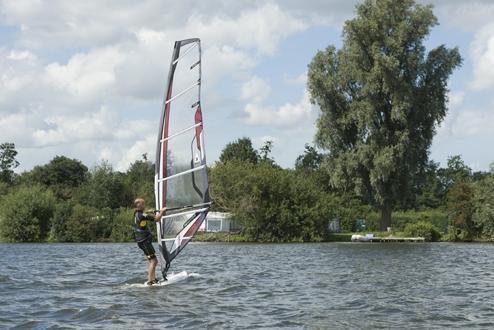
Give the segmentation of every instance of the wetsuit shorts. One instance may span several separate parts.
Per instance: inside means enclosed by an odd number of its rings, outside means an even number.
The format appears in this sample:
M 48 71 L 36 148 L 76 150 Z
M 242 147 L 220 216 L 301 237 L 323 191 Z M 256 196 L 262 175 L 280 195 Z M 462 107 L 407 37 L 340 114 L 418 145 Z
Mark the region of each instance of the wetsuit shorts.
M 152 244 L 152 238 L 150 235 L 150 237 L 144 240 L 145 241 L 138 242 L 138 247 L 143 250 L 144 254 L 148 260 L 156 259 L 155 250 Z

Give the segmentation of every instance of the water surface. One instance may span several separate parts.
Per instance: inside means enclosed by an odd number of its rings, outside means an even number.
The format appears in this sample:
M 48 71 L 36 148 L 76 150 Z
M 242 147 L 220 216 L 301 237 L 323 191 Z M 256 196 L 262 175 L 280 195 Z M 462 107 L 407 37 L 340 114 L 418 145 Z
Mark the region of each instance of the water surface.
M 171 266 L 174 272 L 185 270 L 199 275 L 169 286 L 144 288 L 128 286 L 145 281 L 145 261 L 135 244 L 0 244 L 0 327 L 37 328 L 185 328 L 189 329 L 220 328 L 245 329 L 274 328 L 304 329 L 383 328 L 463 328 L 467 327 L 494 328 L 494 244 L 400 243 L 245 244 L 191 243 Z

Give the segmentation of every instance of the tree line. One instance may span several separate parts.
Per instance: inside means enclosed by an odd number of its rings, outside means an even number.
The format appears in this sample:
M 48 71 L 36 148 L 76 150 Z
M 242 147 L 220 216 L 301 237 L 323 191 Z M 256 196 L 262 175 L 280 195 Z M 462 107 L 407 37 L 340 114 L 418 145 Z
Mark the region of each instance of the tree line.
M 431 5 L 423 5 L 413 0 L 363 0 L 356 8 L 356 16 L 344 23 L 341 48 L 331 45 L 317 52 L 308 66 L 307 87 L 311 102 L 319 108 L 314 145 L 308 145 L 304 153 L 297 158 L 294 169 L 281 168 L 271 157 L 272 142 L 268 142 L 258 150 L 253 149 L 250 139 L 242 138 L 227 144 L 219 160 L 210 169 L 210 190 L 216 209 L 231 212 L 242 222 L 246 239 L 260 241 L 315 241 L 327 239 L 327 220 L 338 219 L 343 229 L 349 231 L 357 229 L 357 219 L 366 220 L 367 229 L 383 231 L 390 227 L 412 235 L 419 235 L 437 239 L 442 231 L 445 238 L 455 240 L 492 239 L 494 229 L 492 203 L 492 174 L 487 172 L 472 172 L 459 156 L 451 156 L 445 168 L 429 159 L 430 147 L 437 128 L 446 116 L 448 108 L 448 79 L 463 62 L 458 47 L 449 48 L 443 45 L 427 49 L 424 42 L 438 22 Z M 1 226 L 2 235 L 9 240 L 127 240 L 126 220 L 129 216 L 129 204 L 137 194 L 153 201 L 153 165 L 145 159 L 133 163 L 126 172 L 115 171 L 108 163 L 102 162 L 90 170 L 78 160 L 59 156 L 47 164 L 16 176 L 13 171 L 18 164 L 13 143 L 4 143 L 0 157 L 2 184 L 0 188 L 3 210 Z
M 268 142 L 257 151 L 249 138 L 241 138 L 226 145 L 218 161 L 209 168 L 210 188 L 214 210 L 230 212 L 241 223 L 243 240 L 266 242 L 293 242 L 324 241 L 329 238 L 328 221 L 338 219 L 343 231 L 356 231 L 358 219 L 364 219 L 369 232 L 379 230 L 379 207 L 368 199 L 331 185 L 331 177 L 326 155 L 313 146 L 307 145 L 303 154 L 297 158 L 293 168 L 281 168 L 271 157 L 272 142 Z M 154 164 L 145 159 L 133 162 L 125 172 L 115 171 L 109 163 L 103 161 L 90 169 L 78 160 L 56 155 L 50 162 L 19 174 L 14 174 L 13 169 L 19 163 L 14 159 L 17 153 L 13 144 L 1 144 L 0 149 L 0 234 L 3 241 L 18 242 L 71 242 L 132 241 L 132 202 L 136 196 L 143 196 L 152 208 L 153 200 Z M 494 174 L 487 172 L 473 172 L 462 160 L 460 156 L 449 157 L 447 167 L 440 167 L 437 163 L 429 162 L 422 181 L 413 188 L 414 194 L 398 204 L 393 215 L 394 230 L 437 239 L 443 234 L 443 239 L 458 241 L 469 241 L 477 239 L 494 239 Z

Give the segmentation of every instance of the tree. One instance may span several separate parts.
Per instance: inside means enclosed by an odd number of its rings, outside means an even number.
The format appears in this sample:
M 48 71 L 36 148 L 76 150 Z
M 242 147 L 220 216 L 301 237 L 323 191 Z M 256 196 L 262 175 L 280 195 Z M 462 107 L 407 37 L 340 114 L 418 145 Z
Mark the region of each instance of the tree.
M 482 181 L 477 182 L 475 186 L 475 195 L 473 201 L 474 207 L 474 211 L 472 219 L 476 226 L 482 233 L 484 238 L 490 239 L 494 239 L 494 176 L 484 178 Z
M 85 182 L 88 178 L 88 169 L 81 161 L 63 156 L 55 156 L 48 164 L 34 167 L 31 174 L 33 179 L 36 181 L 49 186 L 57 185 L 71 187 L 76 187 Z
M 262 161 L 257 164 L 245 163 L 238 161 L 232 161 L 225 163 L 219 163 L 211 169 L 211 193 L 219 209 L 233 213 L 235 218 L 243 224 L 243 233 L 248 240 L 277 242 L 284 241 L 315 241 L 322 240 L 326 232 L 328 218 L 333 218 L 334 206 L 326 197 L 319 184 L 314 180 L 309 180 L 303 175 L 298 175 L 295 171 L 281 168 Z
M 269 140 L 266 140 L 259 150 L 260 159 L 267 162 L 274 163 L 273 159 L 270 156 L 272 151 L 273 145 L 273 141 Z
M 306 144 L 305 147 L 304 154 L 297 157 L 295 164 L 295 169 L 302 171 L 313 171 L 318 170 L 321 166 L 323 159 L 323 155 L 317 151 L 315 147 Z
M 67 242 L 91 242 L 104 240 L 110 236 L 112 223 L 108 209 L 104 210 L 99 210 L 95 208 L 88 206 L 77 204 L 73 208 L 71 213 L 66 222 L 66 231 L 65 233 Z
M 71 159 L 64 156 L 55 156 L 48 164 L 40 166 L 35 166 L 32 171 L 25 173 L 21 175 L 21 181 L 27 184 L 28 183 L 37 182 L 45 185 L 51 187 L 57 196 L 58 197 L 67 200 L 71 198 L 73 189 L 81 185 L 86 182 L 89 176 L 88 168 L 80 161 L 76 159 Z
M 465 181 L 469 180 L 472 174 L 472 170 L 465 164 L 460 155 L 455 155 L 448 158 L 447 163 L 447 167 L 438 170 L 438 175 L 444 190 L 445 190 L 445 194 L 456 182 Z
M 2 198 L 0 205 L 2 211 L 0 214 L 0 234 L 6 240 L 12 242 L 33 242 L 42 241 L 46 239 L 49 229 L 50 223 L 55 207 L 56 199 L 51 191 L 39 185 L 32 185 L 28 186 L 20 186 Z
M 243 162 L 246 162 L 254 164 L 258 162 L 259 156 L 257 152 L 253 147 L 250 138 L 244 137 L 229 143 L 225 147 L 222 152 L 220 156 L 220 161 L 224 163 L 229 161 L 236 160 Z
M 133 219 L 133 209 L 123 208 L 118 211 L 114 218 L 111 234 L 111 238 L 112 242 L 128 242 L 133 240 L 133 233 L 132 224 L 131 220 Z
M 15 143 L 2 143 L 0 146 L 0 181 L 9 184 L 13 183 L 15 174 L 13 170 L 19 166 L 19 162 L 15 158 L 18 154 L 15 148 Z
M 380 229 L 384 230 L 391 225 L 391 212 L 396 202 L 407 197 L 428 160 L 428 153 L 436 127 L 445 117 L 447 110 L 447 81 L 453 70 L 461 64 L 461 57 L 457 48 L 449 49 L 442 45 L 426 53 L 424 41 L 437 21 L 430 6 L 419 5 L 412 0 L 364 0 L 357 8 L 357 17 L 346 22 L 343 31 L 343 47 L 338 51 L 333 45 L 317 53 L 309 66 L 308 77 L 308 88 L 312 101 L 322 109 L 317 122 L 316 142 L 318 146 L 329 151 L 332 184 L 344 190 L 352 189 L 361 196 L 369 189 L 381 211 Z
M 66 201 L 62 201 L 56 204 L 53 216 L 51 222 L 51 226 L 49 238 L 49 241 L 56 242 L 66 242 L 70 240 L 68 236 L 70 229 L 71 228 L 67 228 L 68 219 L 69 219 L 72 213 L 73 207 L 72 203 Z
M 76 199 L 79 203 L 93 207 L 97 209 L 102 209 L 106 208 L 115 209 L 123 205 L 129 205 L 128 195 L 125 191 L 123 181 L 123 174 L 114 171 L 111 165 L 107 162 L 103 161 L 92 169 L 91 171 L 89 180 L 82 186 Z
M 150 162 L 146 160 L 139 160 L 131 164 L 129 168 L 125 174 L 124 181 L 126 189 L 125 189 L 128 193 L 127 200 L 130 202 L 123 205 L 128 206 L 135 198 L 140 197 L 144 198 L 147 202 L 152 204 L 154 200 L 154 165 Z
M 473 220 L 474 204 L 473 206 L 474 190 L 472 184 L 464 181 L 460 181 L 453 186 L 452 186 L 447 195 L 447 206 L 450 216 L 450 225 L 448 228 L 448 235 L 450 240 L 459 241 L 472 241 L 476 231 Z

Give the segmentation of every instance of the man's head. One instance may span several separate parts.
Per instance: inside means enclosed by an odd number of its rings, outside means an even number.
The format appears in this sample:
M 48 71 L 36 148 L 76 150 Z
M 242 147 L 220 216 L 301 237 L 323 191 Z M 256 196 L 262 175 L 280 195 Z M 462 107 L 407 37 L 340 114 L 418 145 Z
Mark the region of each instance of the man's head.
M 142 211 L 145 209 L 145 202 L 143 198 L 136 198 L 134 202 L 134 205 L 137 210 Z

